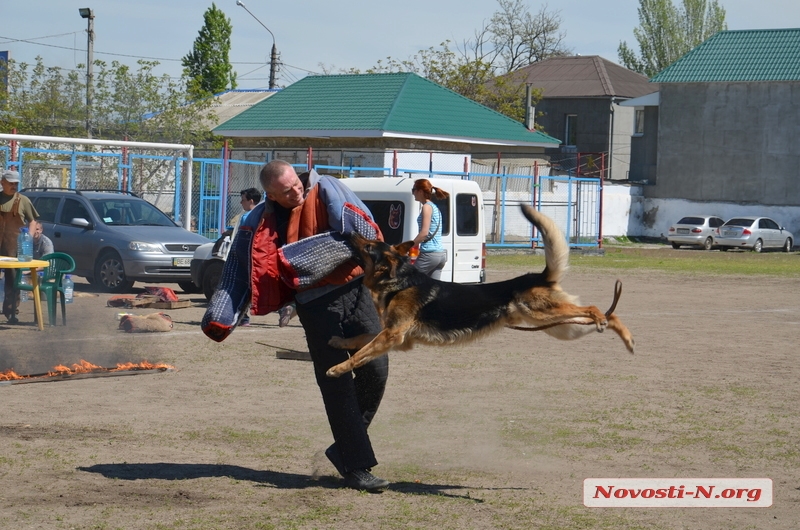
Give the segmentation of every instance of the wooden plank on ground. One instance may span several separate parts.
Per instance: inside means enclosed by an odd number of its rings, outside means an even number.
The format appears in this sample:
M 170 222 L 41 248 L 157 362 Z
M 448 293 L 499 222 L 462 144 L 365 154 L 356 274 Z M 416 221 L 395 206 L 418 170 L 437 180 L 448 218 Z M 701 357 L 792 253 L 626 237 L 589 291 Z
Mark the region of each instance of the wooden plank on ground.
M 166 309 L 176 309 L 189 307 L 193 306 L 191 300 L 165 301 L 160 301 L 158 297 L 145 296 L 145 297 L 126 300 L 124 305 L 128 308 L 143 308 Z
M 309 352 L 303 352 L 292 350 L 276 350 L 276 358 L 279 359 L 300 360 L 303 361 L 310 361 L 312 360 Z
M 155 302 L 149 305 L 148 307 L 159 309 L 176 309 L 189 307 L 193 304 L 190 300 L 177 300 L 179 301 L 159 302 Z

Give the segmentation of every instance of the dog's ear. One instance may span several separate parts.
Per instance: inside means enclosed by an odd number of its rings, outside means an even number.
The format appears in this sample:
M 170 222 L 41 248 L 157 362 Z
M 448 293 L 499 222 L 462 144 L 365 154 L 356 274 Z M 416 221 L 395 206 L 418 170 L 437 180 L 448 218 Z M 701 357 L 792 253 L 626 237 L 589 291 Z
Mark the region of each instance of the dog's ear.
M 414 245 L 414 241 L 407 241 L 393 247 L 396 252 L 402 256 L 407 256 L 410 250 Z
M 367 239 L 357 232 L 353 231 L 346 234 L 350 241 L 354 246 L 359 247 L 363 245 L 367 240 Z

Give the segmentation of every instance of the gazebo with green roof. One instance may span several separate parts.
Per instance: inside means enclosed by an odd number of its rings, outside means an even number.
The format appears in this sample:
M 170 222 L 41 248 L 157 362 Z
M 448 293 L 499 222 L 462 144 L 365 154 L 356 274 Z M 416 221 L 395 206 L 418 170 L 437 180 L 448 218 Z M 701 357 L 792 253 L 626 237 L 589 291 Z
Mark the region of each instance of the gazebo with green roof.
M 371 148 L 394 149 L 404 148 L 439 149 L 464 152 L 510 150 L 522 148 L 529 153 L 542 153 L 544 148 L 558 146 L 559 141 L 543 133 L 526 129 L 524 125 L 422 77 L 413 73 L 308 76 L 216 127 L 213 133 L 228 138 L 235 138 L 237 146 L 268 147 L 305 145 L 323 147 Z

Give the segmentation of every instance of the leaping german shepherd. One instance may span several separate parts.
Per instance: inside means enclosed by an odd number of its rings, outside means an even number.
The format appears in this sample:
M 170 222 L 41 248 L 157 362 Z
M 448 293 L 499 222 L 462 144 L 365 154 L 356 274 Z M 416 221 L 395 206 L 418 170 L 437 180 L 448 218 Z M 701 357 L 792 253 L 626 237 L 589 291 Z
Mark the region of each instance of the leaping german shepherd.
M 351 338 L 334 337 L 328 342 L 332 347 L 358 351 L 346 361 L 332 367 L 326 372 L 329 377 L 338 377 L 392 350 L 410 350 L 416 342 L 435 345 L 444 345 L 468 342 L 505 327 L 529 330 L 541 330 L 557 339 L 570 340 L 580 338 L 595 329 L 600 333 L 607 327 L 616 332 L 630 352 L 634 352 L 634 341 L 628 329 L 613 313 L 621 291 L 621 284 L 617 282 L 613 305 L 604 315 L 596 306 L 578 306 L 578 298 L 563 291 L 559 285 L 568 267 L 569 249 L 561 232 L 551 219 L 529 206 L 523 204 L 522 213 L 540 231 L 545 247 L 546 268 L 540 273 L 530 273 L 502 282 L 474 285 L 465 285 L 434 280 L 417 270 L 405 257 L 413 244 L 409 241 L 393 247 L 385 243 L 366 239 L 353 232 L 349 241 L 356 250 L 365 270 L 363 283 L 371 292 L 384 328 L 378 335 L 367 334 Z M 516 327 L 523 322 L 535 327 Z

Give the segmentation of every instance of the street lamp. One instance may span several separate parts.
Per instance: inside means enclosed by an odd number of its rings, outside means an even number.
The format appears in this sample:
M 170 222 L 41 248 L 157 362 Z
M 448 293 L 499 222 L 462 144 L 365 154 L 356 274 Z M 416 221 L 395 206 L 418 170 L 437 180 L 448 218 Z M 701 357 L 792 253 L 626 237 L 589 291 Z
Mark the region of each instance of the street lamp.
M 278 56 L 277 55 L 277 50 L 275 41 L 275 37 L 271 30 L 265 25 L 251 12 L 249 10 L 241 0 L 237 0 L 236 5 L 240 6 L 246 10 L 251 16 L 269 32 L 272 37 L 273 41 L 271 52 L 270 68 L 269 89 L 273 89 L 276 88 L 276 76 Z
M 87 38 L 87 68 L 86 91 L 86 126 L 87 136 L 90 140 L 92 136 L 91 124 L 92 102 L 93 72 L 92 74 L 94 32 L 93 27 L 94 14 L 90 8 L 79 8 L 79 12 L 80 16 L 88 21 Z

